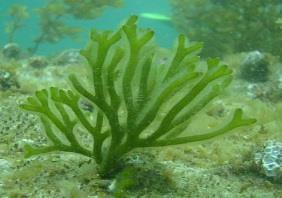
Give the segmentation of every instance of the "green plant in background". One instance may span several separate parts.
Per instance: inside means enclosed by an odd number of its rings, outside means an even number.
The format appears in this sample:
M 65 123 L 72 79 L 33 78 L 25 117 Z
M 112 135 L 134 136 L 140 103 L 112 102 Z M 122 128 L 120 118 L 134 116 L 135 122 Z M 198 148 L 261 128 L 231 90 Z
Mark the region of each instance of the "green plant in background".
M 5 29 L 6 34 L 7 32 L 8 38 L 8 42 L 10 43 L 14 41 L 14 38 L 15 32 L 21 28 L 23 28 L 25 20 L 29 18 L 29 14 L 27 10 L 27 7 L 22 5 L 16 4 L 15 4 L 11 6 L 9 10 L 9 17 L 11 17 L 11 20 L 6 24 Z
M 36 13 L 39 17 L 39 34 L 34 40 L 33 46 L 28 49 L 31 54 L 34 54 L 42 44 L 47 43 L 56 43 L 60 41 L 65 38 L 69 37 L 73 39 L 76 39 L 81 31 L 81 29 L 73 26 L 65 22 L 71 18 L 77 20 L 91 20 L 101 15 L 103 11 L 106 6 L 121 7 L 122 5 L 122 0 L 66 0 L 46 0 L 46 5 L 36 9 Z M 9 22 L 8 21 L 6 28 L 6 32 L 8 35 L 8 41 L 11 42 L 14 40 L 14 34 L 17 30 L 23 26 L 23 22 L 28 18 L 29 14 L 27 11 L 26 6 L 20 5 L 13 5 L 10 9 L 9 14 L 13 19 Z
M 71 37 L 74 39 L 79 35 L 77 34 L 81 31 L 79 28 L 73 27 L 65 23 L 65 18 L 67 14 L 65 9 L 65 5 L 60 1 L 49 1 L 49 3 L 45 6 L 38 9 L 37 8 L 37 13 L 39 17 L 39 28 L 40 32 L 38 36 L 34 39 L 34 45 L 28 49 L 33 54 L 38 50 L 39 46 L 43 44 L 44 43 L 56 43 L 67 37 Z
M 239 0 L 235 1 L 221 0 L 170 0 L 173 8 L 173 21 L 181 32 L 188 36 L 192 40 L 198 40 L 203 41 L 208 44 L 202 53 L 206 56 L 221 56 L 223 52 L 238 52 L 259 50 L 260 51 L 270 53 L 274 55 L 281 56 L 282 36 L 281 31 L 281 27 L 277 21 L 282 15 L 281 4 L 281 0 L 258 0 L 254 1 L 250 0 Z
M 122 5 L 121 0 L 110 0 L 106 1 L 102 0 L 80 0 L 76 1 L 70 0 L 48 0 L 47 5 L 38 9 L 37 12 L 39 16 L 39 21 L 40 33 L 34 41 L 34 46 L 28 49 L 32 54 L 36 52 L 39 46 L 43 43 L 56 43 L 61 40 L 67 37 L 71 37 L 72 39 L 76 39 L 81 30 L 80 28 L 74 27 L 66 23 L 67 17 L 73 17 L 74 19 L 85 20 L 90 20 L 95 18 L 102 14 L 105 6 L 113 6 L 117 7 Z
M 206 70 L 198 66 L 199 58 L 197 54 L 202 47 L 202 43 L 195 43 L 187 46 L 185 36 L 179 35 L 176 49 L 168 63 L 160 64 L 156 57 L 157 50 L 151 42 L 154 32 L 150 30 L 138 29 L 136 23 L 137 17 L 133 16 L 115 32 L 108 31 L 100 32 L 93 29 L 87 46 L 81 53 L 87 61 L 91 75 L 90 82 L 83 82 L 86 77 L 71 75 L 70 80 L 74 90 L 65 90 L 54 87 L 35 92 L 35 96 L 28 98 L 26 103 L 20 106 L 24 109 L 39 113 L 46 134 L 51 144 L 37 148 L 30 146 L 26 146 L 26 156 L 58 151 L 74 152 L 94 159 L 98 165 L 101 176 L 108 176 L 115 170 L 118 161 L 121 157 L 135 148 L 146 147 L 154 147 L 174 145 L 205 140 L 226 133 L 235 128 L 252 124 L 256 120 L 243 118 L 241 109 L 236 109 L 230 119 L 221 127 L 205 133 L 197 134 L 190 134 L 185 130 L 195 115 L 200 111 L 230 83 L 232 78 L 231 70 L 225 65 L 221 65 L 218 58 L 208 59 Z M 94 107 L 93 115 L 89 116 L 83 111 L 80 104 L 81 99 L 88 100 Z M 79 131 L 85 131 L 92 138 L 92 145 L 86 145 L 79 137 Z

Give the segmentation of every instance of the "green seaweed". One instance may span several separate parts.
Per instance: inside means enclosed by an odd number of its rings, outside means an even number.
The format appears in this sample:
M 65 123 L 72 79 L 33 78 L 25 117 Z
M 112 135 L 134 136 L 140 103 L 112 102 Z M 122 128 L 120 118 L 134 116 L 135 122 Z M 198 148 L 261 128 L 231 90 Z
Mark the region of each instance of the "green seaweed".
M 208 59 L 206 70 L 197 68 L 199 59 L 197 55 L 202 47 L 201 43 L 186 44 L 186 39 L 183 35 L 179 35 L 176 49 L 169 62 L 160 65 L 156 57 L 157 50 L 151 42 L 154 35 L 152 30 L 139 29 L 136 24 L 137 16 L 132 16 L 115 32 L 108 31 L 100 32 L 93 29 L 87 47 L 81 51 L 81 55 L 87 60 L 91 77 L 89 85 L 82 83 L 83 76 L 71 75 L 69 79 L 74 90 L 65 90 L 54 87 L 37 91 L 34 96 L 28 98 L 26 103 L 21 105 L 23 109 L 39 113 L 45 132 L 52 144 L 36 148 L 30 145 L 25 146 L 26 158 L 33 155 L 57 151 L 61 151 L 77 153 L 94 159 L 98 165 L 100 175 L 104 177 L 109 176 L 115 169 L 120 158 L 135 148 L 154 147 L 173 145 L 206 140 L 226 133 L 235 128 L 252 124 L 256 120 L 243 118 L 241 109 L 236 109 L 230 119 L 220 128 L 214 129 L 210 132 L 193 135 L 185 130 L 195 115 L 199 112 L 214 98 L 222 92 L 230 83 L 232 79 L 232 71 L 225 65 L 221 65 L 218 58 Z M 86 131 L 92 138 L 92 146 L 86 147 L 77 136 L 78 129 Z M 93 105 L 94 111 L 90 117 L 84 112 L 80 105 L 83 98 Z

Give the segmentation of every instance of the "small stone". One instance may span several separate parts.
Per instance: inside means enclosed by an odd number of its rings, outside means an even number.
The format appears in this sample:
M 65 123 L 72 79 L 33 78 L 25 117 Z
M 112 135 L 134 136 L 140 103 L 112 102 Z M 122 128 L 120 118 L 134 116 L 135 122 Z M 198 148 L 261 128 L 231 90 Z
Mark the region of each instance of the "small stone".
M 18 59 L 20 57 L 21 51 L 21 50 L 18 44 L 14 43 L 9 43 L 5 45 L 2 50 L 2 54 L 7 58 L 12 59 Z
M 48 66 L 49 62 L 48 61 L 45 57 L 41 56 L 33 56 L 35 57 L 31 57 L 28 62 L 28 65 L 34 68 L 43 68 L 47 66 Z
M 79 50 L 77 49 L 68 49 L 70 50 L 66 50 L 61 53 L 54 59 L 54 63 L 58 65 L 64 66 L 70 64 L 74 64 L 81 63 L 83 59 L 83 58 L 80 54 Z

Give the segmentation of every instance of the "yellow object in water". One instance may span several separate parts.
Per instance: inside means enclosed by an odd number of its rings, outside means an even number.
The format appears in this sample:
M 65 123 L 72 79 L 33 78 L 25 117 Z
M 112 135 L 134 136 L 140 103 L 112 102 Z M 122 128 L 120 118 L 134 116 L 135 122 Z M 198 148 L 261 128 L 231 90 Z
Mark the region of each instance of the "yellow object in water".
M 141 12 L 140 17 L 152 20 L 168 21 L 172 20 L 171 19 L 171 17 L 161 14 L 157 13 L 142 13 Z

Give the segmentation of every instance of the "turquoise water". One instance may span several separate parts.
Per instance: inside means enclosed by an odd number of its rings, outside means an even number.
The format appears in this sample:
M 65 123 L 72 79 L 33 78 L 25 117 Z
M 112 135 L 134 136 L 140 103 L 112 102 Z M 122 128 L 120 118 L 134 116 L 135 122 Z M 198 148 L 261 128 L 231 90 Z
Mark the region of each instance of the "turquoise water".
M 114 29 L 126 18 L 131 15 L 138 15 L 141 13 L 156 13 L 170 16 L 171 12 L 168 0 L 139 0 L 135 1 L 131 0 L 125 0 L 124 5 L 120 8 L 111 8 L 113 7 L 106 8 L 102 15 L 95 19 L 86 21 L 69 19 L 68 23 L 86 30 L 80 35 L 79 41 L 74 41 L 67 38 L 55 44 L 51 45 L 47 43 L 43 44 L 38 51 L 38 54 L 48 54 L 70 48 L 82 48 L 86 42 L 88 33 L 90 29 L 95 28 L 104 30 L 107 29 Z M 44 1 L 32 0 L 12 0 L 10 1 L 1 1 L 0 14 L 0 28 L 3 30 L 6 24 L 9 20 L 8 11 L 9 7 L 14 4 L 20 4 L 28 7 L 28 11 L 32 14 L 29 19 L 25 22 L 25 26 L 15 33 L 15 42 L 20 44 L 23 47 L 28 47 L 32 45 L 32 41 L 38 35 L 38 18 L 33 10 L 44 5 Z M 177 35 L 177 32 L 174 27 L 170 24 L 165 23 L 161 21 L 142 18 L 140 18 L 139 23 L 141 27 L 152 28 L 156 33 L 156 40 L 161 47 L 170 47 Z M 4 31 L 0 31 L 0 43 L 2 46 L 7 43 L 7 36 Z

